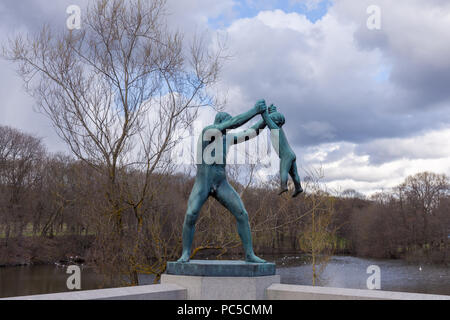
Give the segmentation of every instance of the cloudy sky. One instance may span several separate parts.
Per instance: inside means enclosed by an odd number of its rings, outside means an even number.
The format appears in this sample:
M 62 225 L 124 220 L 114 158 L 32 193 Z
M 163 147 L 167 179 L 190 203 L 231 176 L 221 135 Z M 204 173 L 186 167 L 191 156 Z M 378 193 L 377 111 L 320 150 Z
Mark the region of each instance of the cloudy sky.
M 450 0 L 281 0 L 169 0 L 170 23 L 189 34 L 199 30 L 226 35 L 228 49 L 232 56 L 223 69 L 220 88 L 228 94 L 227 111 L 233 114 L 252 107 L 257 99 L 263 98 L 270 103 L 275 103 L 286 117 L 285 129 L 296 152 L 301 176 L 303 169 L 323 168 L 328 188 L 339 190 L 352 188 L 366 194 L 388 189 L 400 183 L 409 175 L 427 170 L 450 175 Z M 48 119 L 34 111 L 33 100 L 25 94 L 20 80 L 9 62 L 0 61 L 0 124 L 13 126 L 42 137 L 50 151 L 65 151 L 64 144 L 57 138 Z M 0 42 L 16 31 L 33 31 L 44 22 L 65 25 L 67 5 L 74 4 L 84 6 L 87 0 L 0 0 Z M 367 26 L 369 5 L 377 5 L 381 11 L 381 29 L 371 30 Z M 212 121 L 213 113 L 206 110 L 202 116 L 205 121 Z

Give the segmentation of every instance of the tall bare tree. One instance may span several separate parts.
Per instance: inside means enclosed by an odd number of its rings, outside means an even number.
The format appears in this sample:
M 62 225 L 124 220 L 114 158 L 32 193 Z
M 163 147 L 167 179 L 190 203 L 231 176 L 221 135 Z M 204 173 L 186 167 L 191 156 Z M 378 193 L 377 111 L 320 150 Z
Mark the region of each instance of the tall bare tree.
M 25 82 L 26 88 L 36 100 L 40 110 L 50 118 L 57 132 L 77 158 L 85 162 L 103 176 L 105 201 L 98 209 L 105 217 L 103 222 L 111 226 L 106 233 L 107 237 L 101 240 L 101 244 L 118 243 L 110 252 L 123 253 L 118 260 L 110 257 L 106 258 L 110 266 L 124 266 L 120 272 L 130 275 L 132 283 L 137 283 L 139 248 L 144 240 L 142 233 L 144 221 L 151 213 L 142 209 L 142 205 L 149 196 L 150 181 L 156 171 L 160 177 L 172 167 L 169 152 L 178 141 L 175 137 L 175 130 L 188 127 L 196 117 L 199 107 L 214 104 L 214 100 L 207 92 L 207 88 L 217 80 L 222 58 L 222 47 L 213 52 L 208 49 L 203 38 L 196 38 L 187 44 L 180 32 L 171 31 L 166 23 L 165 0 L 138 1 L 110 0 L 94 0 L 84 11 L 82 30 L 55 30 L 46 24 L 38 34 L 16 37 L 4 48 L 3 55 L 18 64 L 18 71 Z M 126 177 L 129 172 L 139 172 L 144 178 L 137 181 L 128 181 Z M 128 212 L 135 218 L 131 223 L 124 223 L 124 215 Z M 125 246 L 123 240 L 125 236 L 134 240 Z

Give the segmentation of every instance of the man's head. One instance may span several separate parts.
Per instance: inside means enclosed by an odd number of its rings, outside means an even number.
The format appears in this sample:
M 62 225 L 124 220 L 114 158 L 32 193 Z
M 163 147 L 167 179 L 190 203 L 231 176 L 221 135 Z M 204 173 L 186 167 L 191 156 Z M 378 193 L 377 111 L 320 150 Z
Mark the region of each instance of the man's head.
M 270 114 L 271 119 L 278 125 L 276 126 L 282 127 L 285 123 L 285 118 L 281 113 L 277 112 L 274 112 Z
M 215 117 L 214 124 L 216 125 L 228 120 L 232 118 L 233 117 L 229 114 L 225 112 L 218 112 Z

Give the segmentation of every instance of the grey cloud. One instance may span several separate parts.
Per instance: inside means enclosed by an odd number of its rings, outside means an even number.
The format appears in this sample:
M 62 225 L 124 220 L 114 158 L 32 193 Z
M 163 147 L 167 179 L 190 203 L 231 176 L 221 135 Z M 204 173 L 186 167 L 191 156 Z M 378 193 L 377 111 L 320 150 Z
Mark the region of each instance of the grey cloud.
M 315 138 L 319 140 L 332 140 L 335 136 L 335 132 L 334 134 L 335 129 L 333 126 L 326 122 L 315 121 L 311 121 L 301 126 L 302 135 L 304 136 L 306 135 L 310 137 Z
M 60 0 L 56 1 L 52 0 L 2 0 L 3 9 L 0 12 L 0 25 L 4 28 L 10 31 L 13 31 L 23 27 L 31 31 L 38 30 L 45 22 L 54 25 L 60 25 L 62 29 L 65 26 L 65 22 L 68 16 L 66 13 L 66 8 L 70 5 L 78 5 L 84 9 L 89 0 Z
M 339 24 L 335 26 L 333 20 L 320 22 L 313 26 L 303 25 L 299 17 L 297 30 L 288 27 L 289 23 L 285 22 L 286 28 L 271 28 L 259 19 L 243 20 L 228 29 L 231 47 L 236 53 L 236 57 L 225 72 L 224 77 L 229 86 L 239 88 L 240 100 L 233 108 L 241 110 L 263 97 L 279 106 L 279 110 L 284 113 L 287 119 L 285 127 L 293 144 L 305 146 L 344 141 L 355 143 L 364 143 L 376 139 L 392 137 L 408 137 L 423 131 L 450 124 L 450 92 L 447 88 L 450 78 L 450 73 L 444 61 L 443 67 L 433 68 L 427 59 L 404 59 L 400 53 L 389 47 L 391 38 L 380 33 L 363 46 L 359 43 L 357 29 L 351 29 L 350 19 L 342 23 L 341 7 L 329 13 Z M 392 74 L 379 84 L 374 78 L 378 68 L 389 66 Z M 359 6 L 362 10 L 359 18 L 364 24 L 367 17 L 364 6 Z M 342 45 L 333 42 L 329 38 L 335 35 L 342 38 Z M 347 44 L 348 34 L 351 30 L 354 45 Z M 310 29 L 322 35 L 320 40 L 315 40 Z M 288 19 L 288 15 L 273 15 L 272 19 Z M 329 47 L 334 49 L 333 55 L 328 54 Z M 445 40 L 444 34 L 437 39 Z
M 417 0 L 379 1 L 383 14 L 383 30 L 371 32 L 365 27 L 367 16 L 365 8 L 374 1 L 336 0 L 334 6 L 330 9 L 328 21 L 319 21 L 312 26 L 299 21 L 297 29 L 290 27 L 287 15 L 279 14 L 278 23 L 286 27 L 271 27 L 259 19 L 243 19 L 234 23 L 228 30 L 228 44 L 234 57 L 226 66 L 223 73 L 224 87 L 235 93 L 229 100 L 230 111 L 237 112 L 250 108 L 259 97 L 276 104 L 287 119 L 285 127 L 292 145 L 299 149 L 326 143 L 340 143 L 344 141 L 363 145 L 356 150 L 360 154 L 369 154 L 372 163 L 381 163 L 397 158 L 395 154 L 382 151 L 370 142 L 385 138 L 414 136 L 427 130 L 449 126 L 450 122 L 450 67 L 448 38 L 450 27 L 445 30 L 445 20 L 436 21 L 434 26 L 427 20 L 421 34 L 421 22 L 414 23 L 414 15 L 426 14 L 434 6 L 448 12 L 448 1 L 438 0 L 427 1 L 426 5 Z M 85 5 L 86 0 L 63 0 L 59 1 L 41 0 L 2 0 L 0 7 L 0 38 L 19 28 L 33 30 L 45 22 L 63 25 L 66 18 L 65 9 L 69 4 Z M 213 1 L 195 0 L 181 3 L 175 0 L 169 0 L 169 23 L 191 35 L 195 31 L 210 30 L 208 20 L 225 15 L 230 19 L 234 17 L 234 0 Z M 42 118 L 35 119 L 31 110 L 30 101 L 10 79 L 16 79 L 14 73 L 1 63 L 0 94 L 11 96 L 8 106 L 0 106 L 2 112 L 1 123 L 10 121 L 24 127 L 36 126 L 36 131 L 51 132 L 49 123 Z M 388 66 L 390 73 L 388 79 L 379 83 L 373 79 L 377 68 Z M 351 149 L 341 149 L 328 154 L 326 161 L 332 161 L 342 156 Z M 443 32 L 430 34 L 434 27 Z M 403 19 L 400 14 L 406 9 Z M 266 5 L 273 5 L 271 0 Z
M 378 1 L 381 11 L 381 30 L 370 30 L 366 27 L 364 9 L 374 1 L 362 0 L 357 2 L 345 0 L 338 0 L 335 12 L 356 22 L 358 26 L 354 34 L 355 40 L 359 47 L 368 50 L 379 50 L 392 65 L 391 82 L 400 88 L 410 91 L 411 101 L 408 108 L 429 108 L 436 104 L 444 102 L 450 105 L 450 90 L 447 89 L 450 82 L 450 47 L 447 42 L 450 37 L 450 24 L 444 15 L 450 11 L 450 2 L 438 0 L 428 1 L 407 0 L 389 1 L 384 0 Z
M 66 151 L 67 148 L 57 135 L 52 127 L 51 122 L 42 114 L 35 112 L 34 107 L 34 101 L 25 93 L 21 79 L 17 77 L 11 64 L 5 61 L 0 61 L 0 68 L 1 72 L 0 81 L 0 97 L 2 97 L 0 105 L 0 125 L 8 125 L 19 129 L 25 132 L 36 136 L 42 138 L 49 151 L 53 152 Z

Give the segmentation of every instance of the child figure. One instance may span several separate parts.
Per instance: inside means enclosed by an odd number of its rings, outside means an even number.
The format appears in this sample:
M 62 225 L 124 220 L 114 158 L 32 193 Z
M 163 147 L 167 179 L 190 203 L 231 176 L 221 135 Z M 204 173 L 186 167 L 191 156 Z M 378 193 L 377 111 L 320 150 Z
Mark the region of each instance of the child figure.
M 289 145 L 285 134 L 282 128 L 285 122 L 285 117 L 277 111 L 276 107 L 272 104 L 269 108 L 270 114 L 267 110 L 261 115 L 271 131 L 271 138 L 272 144 L 280 159 L 280 166 L 281 188 L 280 195 L 289 190 L 287 186 L 288 179 L 288 175 L 290 175 L 294 183 L 295 187 L 292 197 L 298 196 L 303 190 L 300 183 L 300 179 L 297 171 L 296 158 L 295 154 Z

